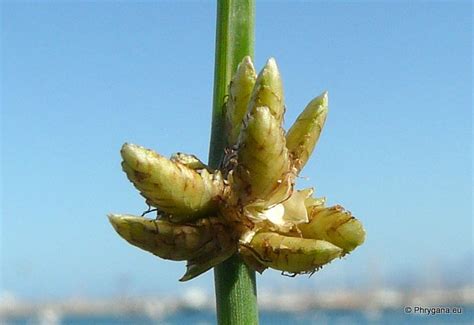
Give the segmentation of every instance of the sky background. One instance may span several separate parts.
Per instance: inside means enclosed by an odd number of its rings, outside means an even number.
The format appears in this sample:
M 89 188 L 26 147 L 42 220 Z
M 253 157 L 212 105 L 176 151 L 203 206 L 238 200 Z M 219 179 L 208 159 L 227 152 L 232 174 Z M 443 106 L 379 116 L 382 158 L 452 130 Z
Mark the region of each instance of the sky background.
M 105 216 L 110 212 L 140 214 L 147 206 L 121 171 L 119 150 L 123 142 L 137 143 L 167 155 L 177 151 L 193 153 L 206 161 L 210 134 L 215 29 L 215 4 L 209 2 L 82 2 L 50 2 L 39 4 L 23 2 L 1 2 L 1 168 L 1 290 L 20 297 L 37 299 L 82 296 L 176 294 L 195 287 L 213 292 L 212 271 L 186 284 L 176 281 L 184 272 L 184 263 L 161 260 L 128 244 L 116 235 Z M 473 233 L 472 220 L 472 5 L 468 2 L 400 2 L 396 3 L 352 2 L 257 2 L 255 62 L 259 71 L 269 56 L 275 56 L 283 77 L 287 107 L 286 128 L 313 97 L 328 89 L 330 98 L 329 116 L 316 151 L 303 172 L 297 187 L 315 186 L 317 195 L 326 196 L 329 204 L 342 204 L 364 223 L 367 233 L 367 242 L 346 259 L 334 261 L 312 277 L 287 278 L 272 270 L 258 277 L 259 289 L 369 288 L 377 285 L 400 286 L 457 285 L 472 282 Z

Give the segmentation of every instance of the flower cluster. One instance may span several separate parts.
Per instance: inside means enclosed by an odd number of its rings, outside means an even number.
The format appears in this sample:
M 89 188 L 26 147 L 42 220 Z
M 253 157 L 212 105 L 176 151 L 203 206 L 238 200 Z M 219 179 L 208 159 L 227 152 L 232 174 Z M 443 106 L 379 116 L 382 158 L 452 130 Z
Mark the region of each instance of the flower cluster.
M 220 168 L 215 171 L 192 155 L 177 153 L 168 159 L 151 150 L 132 144 L 124 144 L 121 150 L 123 171 L 145 199 L 148 205 L 157 208 L 157 219 L 149 219 L 139 216 L 115 214 L 109 215 L 110 221 L 119 235 L 132 244 L 165 259 L 187 261 L 187 270 L 181 281 L 192 279 L 237 253 L 251 267 L 262 273 L 268 267 L 294 274 L 314 272 L 337 257 L 342 257 L 364 242 L 365 232 L 360 222 L 340 206 L 325 207 L 325 198 L 313 198 L 313 189 L 295 190 L 295 180 L 314 150 L 326 118 L 328 101 L 326 92 L 311 101 L 286 133 L 282 126 L 285 109 L 282 82 L 274 59 L 269 60 L 258 76 L 249 57 L 245 57 L 238 67 L 229 86 L 225 112 L 227 146 Z

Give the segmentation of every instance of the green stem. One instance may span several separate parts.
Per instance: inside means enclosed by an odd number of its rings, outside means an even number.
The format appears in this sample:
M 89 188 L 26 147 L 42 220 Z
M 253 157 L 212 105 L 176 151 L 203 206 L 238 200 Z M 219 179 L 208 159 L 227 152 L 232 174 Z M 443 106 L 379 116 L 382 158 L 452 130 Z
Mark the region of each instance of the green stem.
M 254 30 L 255 8 L 254 0 L 218 0 L 217 8 L 216 47 L 212 125 L 209 158 L 209 165 L 214 168 L 218 167 L 222 159 L 226 142 L 224 134 L 224 108 L 228 85 L 232 76 L 243 57 L 248 55 L 253 56 L 254 46 Z M 218 323 L 222 325 L 246 324 L 244 325 L 258 324 L 258 317 L 255 272 L 246 266 L 237 255 L 215 267 L 215 285 Z

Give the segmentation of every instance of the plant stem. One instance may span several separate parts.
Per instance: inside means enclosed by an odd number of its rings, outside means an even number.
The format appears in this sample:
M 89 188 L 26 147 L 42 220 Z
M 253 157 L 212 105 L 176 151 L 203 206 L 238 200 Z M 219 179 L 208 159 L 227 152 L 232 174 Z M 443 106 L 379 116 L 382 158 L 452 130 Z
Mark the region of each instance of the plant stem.
M 254 30 L 255 8 L 254 0 L 218 0 L 217 7 L 216 42 L 212 125 L 209 158 L 209 165 L 214 168 L 218 167 L 222 159 L 226 142 L 224 123 L 224 108 L 229 82 L 238 65 L 244 57 L 248 55 L 253 56 L 254 46 Z M 218 324 L 246 324 L 244 325 L 258 324 L 258 317 L 255 276 L 255 272 L 245 265 L 236 254 L 226 261 L 215 267 L 215 286 Z

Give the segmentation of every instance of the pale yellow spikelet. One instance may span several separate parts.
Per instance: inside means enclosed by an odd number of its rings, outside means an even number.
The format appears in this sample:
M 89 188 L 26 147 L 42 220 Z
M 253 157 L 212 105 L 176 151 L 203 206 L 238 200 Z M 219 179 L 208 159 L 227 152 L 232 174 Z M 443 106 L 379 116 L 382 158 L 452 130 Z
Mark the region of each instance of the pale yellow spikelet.
M 274 59 L 270 58 L 258 76 L 250 99 L 249 107 L 249 111 L 263 106 L 268 107 L 273 117 L 281 124 L 285 110 L 283 87 L 281 77 L 276 63 Z
M 315 271 L 322 266 L 328 263 L 341 255 L 342 249 L 326 241 L 285 236 L 271 232 L 263 232 L 255 235 L 249 244 L 245 245 L 247 249 L 245 252 L 252 254 L 261 264 L 275 269 L 292 273 L 310 273 Z
M 122 166 L 129 179 L 147 200 L 148 203 L 171 215 L 176 220 L 189 220 L 195 217 L 206 215 L 216 209 L 220 195 L 223 190 L 223 181 L 219 172 L 211 174 L 205 170 L 199 172 L 182 164 L 168 159 L 148 149 L 132 144 L 124 144 L 121 151 L 123 162 Z
M 291 156 L 295 167 L 299 172 L 307 162 L 313 151 L 317 143 L 326 119 L 328 108 L 328 96 L 327 92 L 325 92 L 311 101 L 297 119 L 288 132 L 286 138 L 287 147 Z
M 291 175 L 291 166 L 286 146 L 284 133 L 280 126 L 280 123 L 273 116 L 268 107 L 260 107 L 255 109 L 252 113 L 248 115 L 245 121 L 245 126 L 239 137 L 237 157 L 238 161 L 233 178 L 235 182 L 235 189 L 243 203 L 251 202 L 257 199 L 267 201 L 272 197 L 272 194 L 278 191 L 280 187 L 289 188 L 292 184 L 288 180 Z M 288 197 L 288 190 L 283 190 L 280 201 Z
M 119 235 L 129 243 L 153 254 L 165 259 L 176 260 L 188 260 L 200 255 L 204 250 L 207 243 L 213 239 L 212 224 L 209 218 L 199 220 L 199 222 L 183 225 L 175 224 L 165 220 L 149 219 L 139 216 L 115 214 L 109 214 L 109 220 Z
M 229 147 L 236 144 L 242 127 L 243 120 L 248 110 L 249 101 L 254 87 L 257 76 L 250 57 L 246 56 L 238 66 L 237 70 L 233 77 L 229 86 L 229 96 L 226 104 L 226 108 L 225 112 L 226 116 L 226 128 Z
M 365 231 L 361 223 L 342 207 L 338 205 L 331 207 L 313 207 L 308 210 L 310 221 L 306 224 L 300 224 L 298 227 L 305 238 L 309 238 L 326 240 L 343 249 L 345 253 L 350 252 L 365 241 Z

